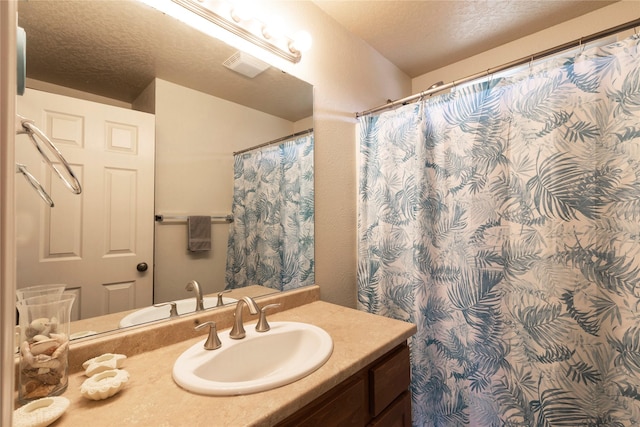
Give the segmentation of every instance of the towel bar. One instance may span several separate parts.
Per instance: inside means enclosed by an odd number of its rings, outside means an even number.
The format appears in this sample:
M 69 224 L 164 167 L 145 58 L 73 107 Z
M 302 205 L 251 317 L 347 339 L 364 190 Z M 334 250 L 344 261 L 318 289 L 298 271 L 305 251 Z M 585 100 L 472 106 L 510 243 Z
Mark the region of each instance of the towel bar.
M 156 214 L 155 217 L 155 221 L 160 223 L 165 222 L 186 222 L 188 217 L 189 216 L 174 216 L 170 215 Z M 229 223 L 234 222 L 233 216 L 229 214 L 225 216 L 211 216 L 211 222 L 218 221 L 223 221 Z

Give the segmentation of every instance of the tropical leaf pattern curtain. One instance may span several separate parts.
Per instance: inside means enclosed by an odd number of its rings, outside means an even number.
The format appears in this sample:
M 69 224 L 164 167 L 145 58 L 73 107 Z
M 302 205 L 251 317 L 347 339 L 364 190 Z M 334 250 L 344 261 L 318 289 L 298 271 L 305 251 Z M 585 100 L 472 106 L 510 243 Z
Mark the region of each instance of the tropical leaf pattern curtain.
M 411 340 L 413 424 L 417 426 L 640 426 L 640 38 L 634 38 L 559 58 L 392 111 L 361 119 L 358 236 L 359 240 L 358 291 L 359 309 L 415 323 L 419 331 Z
M 227 253 L 226 290 L 253 285 L 259 285 L 279 290 L 287 290 L 313 284 L 315 279 L 314 270 L 314 173 L 313 156 L 314 136 L 310 134 L 278 145 L 236 155 L 234 159 L 234 190 L 232 211 L 234 221 L 230 229 Z

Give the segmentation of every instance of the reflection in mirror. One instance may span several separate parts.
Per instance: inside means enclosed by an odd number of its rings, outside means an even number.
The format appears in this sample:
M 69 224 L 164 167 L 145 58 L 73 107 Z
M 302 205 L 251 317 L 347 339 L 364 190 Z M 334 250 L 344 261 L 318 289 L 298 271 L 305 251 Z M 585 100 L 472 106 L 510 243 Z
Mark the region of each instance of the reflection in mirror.
M 77 337 L 118 328 L 124 316 L 155 303 L 185 300 L 195 303 L 195 295 L 184 287 L 190 280 L 198 280 L 204 295 L 212 299 L 225 288 L 225 273 L 230 222 L 214 219 L 232 214 L 234 153 L 313 127 L 312 86 L 270 66 L 252 79 L 222 65 L 237 51 L 137 1 L 47 1 L 19 2 L 18 18 L 27 35 L 27 91 L 18 100 L 18 112 L 33 119 L 56 143 L 81 179 L 84 189 L 82 196 L 73 196 L 48 176 L 32 146 L 17 137 L 16 161 L 25 164 L 45 187 L 57 205 L 48 209 L 23 180 L 17 180 L 18 288 L 46 283 L 63 283 L 76 294 L 72 330 Z M 211 216 L 211 250 L 196 252 L 187 250 L 188 216 Z M 245 295 L 255 297 L 275 291 L 270 287 L 252 285 L 225 293 L 228 302 Z M 155 215 L 186 220 L 155 222 Z M 168 318 L 171 306 L 162 306 Z

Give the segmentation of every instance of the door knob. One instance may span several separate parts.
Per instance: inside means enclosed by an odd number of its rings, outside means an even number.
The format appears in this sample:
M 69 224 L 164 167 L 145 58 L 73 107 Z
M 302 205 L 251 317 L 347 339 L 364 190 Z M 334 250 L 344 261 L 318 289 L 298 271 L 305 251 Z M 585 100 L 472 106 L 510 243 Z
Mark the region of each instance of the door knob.
M 146 271 L 148 268 L 148 264 L 144 262 L 142 262 L 136 265 L 138 266 L 136 267 L 137 271 L 142 272 Z

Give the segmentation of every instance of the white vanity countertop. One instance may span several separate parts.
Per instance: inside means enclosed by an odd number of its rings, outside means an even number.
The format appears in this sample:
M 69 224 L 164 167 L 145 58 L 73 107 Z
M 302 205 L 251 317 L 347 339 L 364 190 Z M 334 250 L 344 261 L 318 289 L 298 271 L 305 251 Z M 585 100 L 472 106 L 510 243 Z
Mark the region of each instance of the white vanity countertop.
M 56 422 L 54 426 L 198 426 L 202 425 L 219 426 L 269 426 L 281 421 L 409 338 L 416 330 L 415 325 L 320 301 L 315 302 L 270 315 L 269 321 L 294 321 L 312 323 L 326 330 L 333 337 L 334 347 L 331 357 L 321 368 L 297 382 L 264 392 L 241 396 L 221 397 L 197 395 L 182 389 L 174 383 L 171 375 L 173 364 L 180 354 L 197 342 L 204 339 L 204 335 L 130 357 L 125 362 L 122 368 L 129 372 L 130 380 L 119 394 L 103 401 L 90 401 L 80 395 L 80 386 L 86 378 L 82 372 L 70 375 L 68 389 L 63 395 L 70 400 L 71 404 L 66 413 Z M 255 323 L 255 319 L 248 318 L 246 323 Z M 226 329 L 219 333 L 227 333 Z

